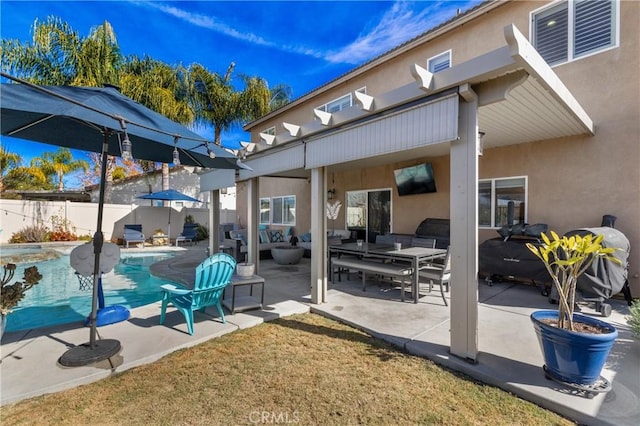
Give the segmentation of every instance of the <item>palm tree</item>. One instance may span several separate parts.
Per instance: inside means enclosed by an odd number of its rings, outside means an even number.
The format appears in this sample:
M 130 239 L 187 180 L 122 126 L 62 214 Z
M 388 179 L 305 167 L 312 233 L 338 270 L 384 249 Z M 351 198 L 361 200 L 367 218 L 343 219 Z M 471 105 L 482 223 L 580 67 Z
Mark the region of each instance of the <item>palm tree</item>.
M 247 121 L 253 120 L 269 112 L 269 106 L 271 95 L 265 80 L 257 77 L 240 76 L 244 83 L 245 89 L 237 92 L 231 81 L 231 77 L 235 64 L 231 63 L 224 76 L 209 71 L 201 65 L 193 64 L 189 71 L 190 86 L 197 119 L 214 125 L 214 141 L 217 145 L 221 145 L 221 134 L 235 125 L 240 125 Z
M 291 87 L 285 84 L 278 84 L 271 89 L 270 90 L 270 96 L 271 94 L 269 105 L 271 111 L 278 109 L 286 105 L 290 102 L 293 92 Z
M 47 175 L 54 175 L 58 191 L 64 191 L 64 176 L 68 174 L 81 169 L 86 173 L 89 168 L 88 162 L 83 160 L 74 160 L 72 155 L 70 149 L 61 147 L 55 152 L 44 152 L 41 157 L 36 157 L 31 160 L 32 167 L 36 167 L 42 170 Z
M 3 181 L 4 177 L 9 170 L 18 167 L 21 163 L 22 159 L 20 155 L 15 153 L 5 151 L 4 147 L 0 146 L 0 191 L 1 193 L 4 189 Z

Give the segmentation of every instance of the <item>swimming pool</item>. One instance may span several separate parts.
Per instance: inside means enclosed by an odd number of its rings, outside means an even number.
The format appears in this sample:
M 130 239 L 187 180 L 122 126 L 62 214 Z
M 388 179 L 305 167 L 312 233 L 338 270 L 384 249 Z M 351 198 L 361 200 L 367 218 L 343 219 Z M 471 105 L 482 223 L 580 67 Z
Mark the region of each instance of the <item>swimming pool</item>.
M 25 267 L 36 265 L 43 277 L 39 284 L 30 289 L 24 298 L 7 318 L 6 332 L 45 327 L 85 320 L 92 310 L 92 292 L 80 290 L 79 281 L 69 262 L 69 255 L 57 253 L 53 250 L 31 249 L 3 249 L 2 254 L 3 261 L 17 263 L 14 280 L 22 280 Z M 150 275 L 149 266 L 156 262 L 174 256 L 174 253 L 162 252 L 153 253 L 132 253 L 122 254 L 120 261 L 111 272 L 103 275 L 102 280 L 105 302 L 105 306 L 114 305 L 122 305 L 130 309 L 159 301 L 161 297 L 160 286 L 168 281 Z

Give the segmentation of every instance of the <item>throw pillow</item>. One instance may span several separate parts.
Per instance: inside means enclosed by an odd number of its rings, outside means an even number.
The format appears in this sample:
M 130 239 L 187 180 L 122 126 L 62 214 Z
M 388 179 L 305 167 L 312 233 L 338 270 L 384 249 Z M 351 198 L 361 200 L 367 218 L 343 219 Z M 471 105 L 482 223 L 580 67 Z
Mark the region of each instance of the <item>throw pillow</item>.
M 260 230 L 259 233 L 260 239 L 260 243 L 269 243 L 270 241 L 269 231 L 265 230 Z
M 282 231 L 278 230 L 272 230 L 271 233 L 271 242 L 284 242 L 284 236 Z

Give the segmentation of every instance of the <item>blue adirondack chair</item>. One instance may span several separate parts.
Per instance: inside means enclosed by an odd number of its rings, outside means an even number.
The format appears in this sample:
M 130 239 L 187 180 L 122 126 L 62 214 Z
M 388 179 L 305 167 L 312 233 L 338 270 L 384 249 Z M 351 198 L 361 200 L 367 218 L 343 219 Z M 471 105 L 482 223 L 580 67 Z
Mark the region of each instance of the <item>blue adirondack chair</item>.
M 193 312 L 197 310 L 203 311 L 207 306 L 216 306 L 223 323 L 226 322 L 221 302 L 223 290 L 230 282 L 237 263 L 233 257 L 225 253 L 216 253 L 199 264 L 196 268 L 195 283 L 192 291 L 176 284 L 166 284 L 161 286 L 163 292 L 162 301 L 160 324 L 164 323 L 167 304 L 172 303 L 185 317 L 189 334 L 193 336 Z

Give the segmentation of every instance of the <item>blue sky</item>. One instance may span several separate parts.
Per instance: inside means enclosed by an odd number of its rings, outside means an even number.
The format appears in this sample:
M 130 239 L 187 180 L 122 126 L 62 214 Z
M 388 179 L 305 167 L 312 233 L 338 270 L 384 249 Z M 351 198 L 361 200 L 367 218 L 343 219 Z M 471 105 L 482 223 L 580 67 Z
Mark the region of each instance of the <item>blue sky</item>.
M 477 4 L 480 0 L 448 1 L 311 1 L 172 1 L 1 1 L 0 5 L 0 34 L 3 39 L 18 39 L 24 42 L 31 40 L 31 26 L 36 18 L 42 20 L 49 16 L 56 16 L 67 22 L 84 37 L 90 29 L 106 20 L 113 26 L 123 55 L 147 55 L 170 64 L 200 63 L 212 71 L 224 73 L 231 62 L 236 64 L 235 73 L 262 77 L 272 86 L 283 83 L 292 88 L 295 99 L 398 45 L 455 16 L 457 9 L 465 10 Z M 21 154 L 26 161 L 45 150 L 55 151 L 57 147 L 3 138 L 5 149 Z M 223 134 L 223 146 L 236 147 L 241 140 L 248 140 L 249 135 L 240 128 Z M 196 129 L 204 136 L 213 138 L 211 129 Z M 82 153 L 73 153 L 80 158 Z

